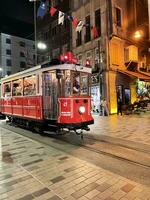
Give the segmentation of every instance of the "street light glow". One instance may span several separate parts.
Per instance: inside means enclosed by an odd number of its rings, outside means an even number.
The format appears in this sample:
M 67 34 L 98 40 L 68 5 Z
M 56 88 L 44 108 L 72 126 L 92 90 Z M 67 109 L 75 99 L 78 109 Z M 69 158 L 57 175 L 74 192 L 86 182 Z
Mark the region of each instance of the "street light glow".
M 141 38 L 143 34 L 142 31 L 136 31 L 134 34 L 134 38 L 139 39 Z
M 40 41 L 37 45 L 38 49 L 44 50 L 48 47 L 47 46 L 45 43 L 41 42 Z

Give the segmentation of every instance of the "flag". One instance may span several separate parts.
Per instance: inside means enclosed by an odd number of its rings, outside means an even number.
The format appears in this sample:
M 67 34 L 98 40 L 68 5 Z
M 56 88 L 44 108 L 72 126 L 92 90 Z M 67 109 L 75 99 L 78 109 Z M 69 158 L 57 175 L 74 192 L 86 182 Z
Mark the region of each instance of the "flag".
M 67 18 L 69 21 L 73 21 L 73 17 L 71 16 L 67 16 Z
M 58 24 L 62 24 L 62 26 L 64 22 L 64 18 L 65 14 L 63 12 L 59 11 L 58 22 Z
M 76 30 L 77 32 L 81 32 L 82 29 L 84 25 L 83 21 L 80 20 L 77 25 Z
M 57 9 L 53 7 L 52 8 L 51 6 L 50 11 L 51 16 L 52 16 L 56 13 Z
M 77 18 L 73 18 L 73 19 L 72 23 L 75 28 L 77 27 L 78 23 L 78 19 Z
M 96 26 L 93 26 L 92 30 L 94 39 L 98 37 L 98 32 Z
M 44 17 L 44 16 L 46 12 L 46 4 L 43 2 L 41 2 L 37 12 L 37 17 Z

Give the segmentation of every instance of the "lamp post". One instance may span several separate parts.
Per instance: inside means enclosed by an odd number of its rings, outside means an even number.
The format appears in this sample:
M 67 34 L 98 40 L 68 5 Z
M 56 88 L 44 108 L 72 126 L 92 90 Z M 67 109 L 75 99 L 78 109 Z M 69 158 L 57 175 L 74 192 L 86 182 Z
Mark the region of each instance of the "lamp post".
M 29 2 L 33 2 L 34 4 L 34 33 L 35 47 L 35 65 L 37 65 L 37 33 L 36 35 L 37 31 L 37 25 L 36 12 L 36 2 L 39 0 L 29 0 Z
M 2 72 L 3 70 L 0 66 L 0 78 L 2 78 Z

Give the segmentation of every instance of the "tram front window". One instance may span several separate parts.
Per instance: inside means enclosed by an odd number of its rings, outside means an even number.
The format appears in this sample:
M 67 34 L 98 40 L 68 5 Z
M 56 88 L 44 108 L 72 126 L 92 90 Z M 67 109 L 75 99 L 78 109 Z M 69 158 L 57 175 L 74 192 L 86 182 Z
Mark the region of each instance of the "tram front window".
M 71 77 L 70 79 L 71 75 L 70 77 L 70 72 L 68 69 L 65 73 L 65 96 L 70 96 L 71 92 Z
M 73 94 L 76 95 L 80 93 L 80 73 L 76 72 L 74 72 L 73 75 L 73 86 L 72 91 L 73 89 Z
M 88 75 L 86 74 L 81 74 L 81 95 L 87 95 L 88 93 Z

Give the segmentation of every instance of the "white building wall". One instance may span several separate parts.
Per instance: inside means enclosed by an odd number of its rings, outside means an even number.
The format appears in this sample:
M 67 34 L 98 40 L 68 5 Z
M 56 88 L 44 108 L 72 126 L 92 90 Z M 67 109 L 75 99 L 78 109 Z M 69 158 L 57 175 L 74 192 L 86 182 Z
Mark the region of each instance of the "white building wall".
M 0 60 L 1 76 L 3 76 L 15 73 L 19 71 L 21 71 L 27 68 L 34 66 L 34 56 L 35 52 L 34 45 L 34 41 L 26 39 L 20 37 L 12 36 L 7 34 L 1 33 L 0 36 Z M 8 66 L 7 63 L 7 59 L 10 60 L 11 60 L 11 66 Z M 20 66 L 20 62 L 24 62 L 25 63 L 25 67 L 22 67 Z M 10 44 L 6 43 L 7 38 L 8 40 L 9 38 L 11 42 Z M 11 51 L 11 55 L 8 55 L 6 51 L 9 50 Z M 25 45 L 23 48 L 20 44 L 20 42 L 24 43 Z M 24 57 L 20 56 L 20 52 L 24 53 Z

